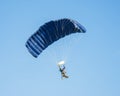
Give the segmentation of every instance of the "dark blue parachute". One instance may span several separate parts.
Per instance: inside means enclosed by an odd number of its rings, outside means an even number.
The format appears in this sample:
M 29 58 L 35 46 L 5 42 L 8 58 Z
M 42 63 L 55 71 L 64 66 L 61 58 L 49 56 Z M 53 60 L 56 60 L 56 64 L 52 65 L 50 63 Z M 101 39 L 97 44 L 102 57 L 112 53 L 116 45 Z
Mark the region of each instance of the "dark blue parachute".
M 34 57 L 38 57 L 39 54 L 51 44 L 59 39 L 64 37 L 73 33 L 85 33 L 86 31 L 86 30 L 81 24 L 76 21 L 70 19 L 64 18 L 65 19 L 61 19 L 53 21 L 48 22 L 41 26 L 40 27 L 27 41 L 26 44 L 25 44 L 28 50 Z

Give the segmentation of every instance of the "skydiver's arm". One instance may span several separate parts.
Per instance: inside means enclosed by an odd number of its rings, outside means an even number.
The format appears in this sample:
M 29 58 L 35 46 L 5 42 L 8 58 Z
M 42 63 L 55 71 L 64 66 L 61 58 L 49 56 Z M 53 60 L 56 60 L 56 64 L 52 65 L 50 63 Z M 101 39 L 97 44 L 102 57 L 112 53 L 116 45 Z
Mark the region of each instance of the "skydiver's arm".
M 62 72 L 62 70 L 60 66 L 59 67 L 60 72 Z
M 63 64 L 63 69 L 64 71 L 65 67 Z

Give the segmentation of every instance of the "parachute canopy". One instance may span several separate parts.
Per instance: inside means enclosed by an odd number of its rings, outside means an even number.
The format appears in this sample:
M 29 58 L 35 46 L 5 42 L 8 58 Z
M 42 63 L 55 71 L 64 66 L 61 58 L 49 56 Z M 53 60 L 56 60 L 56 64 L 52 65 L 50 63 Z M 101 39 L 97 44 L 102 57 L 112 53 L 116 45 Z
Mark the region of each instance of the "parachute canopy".
M 41 26 L 40 27 L 27 41 L 26 44 L 25 44 L 28 50 L 34 57 L 38 57 L 41 52 L 54 42 L 60 39 L 61 38 L 62 38 L 73 33 L 85 33 L 86 31 L 86 29 L 79 23 L 77 21 L 65 18 L 63 19 L 56 20 L 52 21 L 54 20 L 48 22 Z

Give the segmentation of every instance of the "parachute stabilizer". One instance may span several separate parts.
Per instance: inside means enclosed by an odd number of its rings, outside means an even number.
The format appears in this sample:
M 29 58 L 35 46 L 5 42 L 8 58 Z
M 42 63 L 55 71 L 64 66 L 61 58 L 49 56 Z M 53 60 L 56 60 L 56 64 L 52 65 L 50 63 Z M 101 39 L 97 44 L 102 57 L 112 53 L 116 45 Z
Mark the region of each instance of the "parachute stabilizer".
M 60 63 L 59 61 L 57 65 L 60 66 L 65 64 L 65 61 L 60 61 Z

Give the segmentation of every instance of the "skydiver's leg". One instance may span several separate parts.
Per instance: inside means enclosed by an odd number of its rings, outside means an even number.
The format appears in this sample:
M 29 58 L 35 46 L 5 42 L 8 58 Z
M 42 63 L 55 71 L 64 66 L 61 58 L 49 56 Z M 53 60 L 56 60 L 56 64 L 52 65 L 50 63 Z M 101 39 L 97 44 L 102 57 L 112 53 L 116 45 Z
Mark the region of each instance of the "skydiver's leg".
M 66 73 L 65 71 L 62 75 L 63 77 L 68 78 L 68 75 L 67 77 Z
M 70 78 L 69 77 L 65 75 L 64 77 L 66 78 Z

